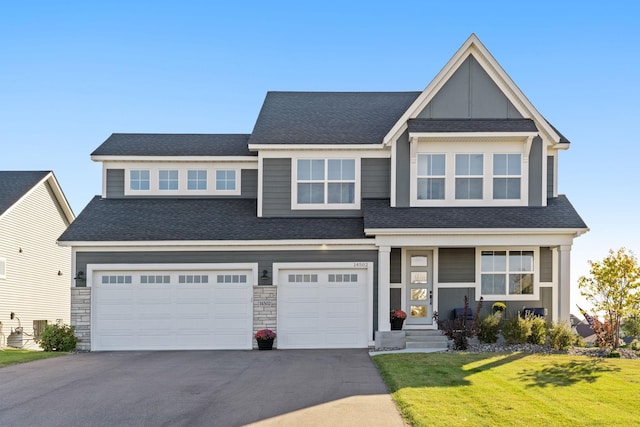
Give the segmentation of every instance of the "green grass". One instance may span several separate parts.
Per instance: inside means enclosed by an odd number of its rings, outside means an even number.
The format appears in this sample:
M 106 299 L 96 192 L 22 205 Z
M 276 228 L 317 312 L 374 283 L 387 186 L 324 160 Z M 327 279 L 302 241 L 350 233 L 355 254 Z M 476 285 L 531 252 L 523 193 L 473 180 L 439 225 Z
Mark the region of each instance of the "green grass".
M 0 368 L 14 364 L 25 363 L 37 360 L 60 356 L 69 353 L 59 352 L 48 352 L 13 349 L 4 349 L 0 351 Z
M 627 359 L 601 359 L 578 356 L 528 354 L 414 353 L 378 355 L 373 358 L 404 418 L 413 426 L 465 425 L 482 426 L 538 426 L 585 426 L 640 425 L 640 361 Z

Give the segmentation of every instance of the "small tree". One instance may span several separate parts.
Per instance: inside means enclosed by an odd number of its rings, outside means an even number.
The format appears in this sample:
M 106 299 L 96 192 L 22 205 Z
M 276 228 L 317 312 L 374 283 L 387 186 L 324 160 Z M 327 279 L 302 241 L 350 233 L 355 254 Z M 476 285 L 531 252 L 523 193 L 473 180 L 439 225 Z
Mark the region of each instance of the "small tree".
M 584 276 L 579 278 L 578 283 L 581 293 L 593 306 L 595 311 L 603 313 L 605 322 L 611 329 L 611 343 L 606 343 L 616 349 L 619 345 L 619 336 L 621 319 L 632 313 L 640 302 L 640 267 L 634 254 L 621 247 L 617 252 L 609 250 L 609 256 L 599 262 L 589 261 L 590 267 L 590 277 Z
M 640 337 L 640 314 L 632 314 L 622 320 L 622 331 L 624 332 L 625 336 L 637 338 Z

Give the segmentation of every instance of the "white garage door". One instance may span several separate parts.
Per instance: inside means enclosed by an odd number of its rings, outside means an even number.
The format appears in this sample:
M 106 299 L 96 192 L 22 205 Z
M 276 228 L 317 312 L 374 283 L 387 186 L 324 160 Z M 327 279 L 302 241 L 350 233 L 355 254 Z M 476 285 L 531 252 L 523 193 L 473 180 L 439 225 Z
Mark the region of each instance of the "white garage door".
M 284 269 L 279 271 L 278 292 L 278 348 L 364 348 L 368 346 L 368 300 L 367 287 L 368 275 L 366 269 Z
M 208 349 L 252 349 L 252 296 L 253 274 L 251 270 L 225 271 L 176 271 L 155 269 L 146 271 L 94 271 L 92 289 L 92 350 L 153 350 Z

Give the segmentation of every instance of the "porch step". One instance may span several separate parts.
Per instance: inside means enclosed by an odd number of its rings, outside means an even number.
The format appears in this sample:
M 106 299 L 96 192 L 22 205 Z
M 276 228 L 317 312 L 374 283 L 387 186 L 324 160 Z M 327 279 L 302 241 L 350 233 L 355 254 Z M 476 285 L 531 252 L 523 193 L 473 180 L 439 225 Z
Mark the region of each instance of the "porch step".
M 439 331 L 429 330 L 407 330 L 406 333 L 405 343 L 407 349 L 429 348 L 434 349 L 438 348 L 442 349 L 446 349 L 448 345 L 448 338 Z

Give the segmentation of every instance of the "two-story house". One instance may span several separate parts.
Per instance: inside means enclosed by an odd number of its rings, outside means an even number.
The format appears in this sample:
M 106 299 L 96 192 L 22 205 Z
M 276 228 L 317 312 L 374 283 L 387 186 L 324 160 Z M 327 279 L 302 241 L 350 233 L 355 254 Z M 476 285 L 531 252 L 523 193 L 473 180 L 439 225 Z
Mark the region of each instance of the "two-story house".
M 59 240 L 73 249 L 72 319 L 84 348 L 95 350 L 146 349 L 251 349 L 253 332 L 266 326 L 278 331 L 277 348 L 330 348 L 371 346 L 377 332 L 390 331 L 389 311 L 398 307 L 408 312 L 405 329 L 435 329 L 434 312 L 445 318 L 469 296 L 472 308 L 481 295 L 487 303 L 503 300 L 511 311 L 529 307 L 544 308 L 549 320 L 569 320 L 570 252 L 573 239 L 588 229 L 565 196 L 558 194 L 558 154 L 570 144 L 533 106 L 475 35 L 471 36 L 422 92 L 268 92 L 251 135 L 113 134 L 91 154 L 103 167 L 102 195 L 96 196 Z

